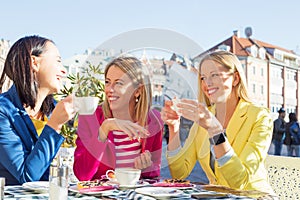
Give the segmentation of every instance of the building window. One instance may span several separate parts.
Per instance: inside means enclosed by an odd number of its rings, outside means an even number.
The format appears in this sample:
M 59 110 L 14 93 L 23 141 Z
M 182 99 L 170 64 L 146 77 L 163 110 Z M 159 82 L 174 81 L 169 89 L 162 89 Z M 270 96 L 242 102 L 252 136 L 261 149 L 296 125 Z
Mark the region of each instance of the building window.
M 219 50 L 230 51 L 230 46 L 222 44 L 223 45 L 218 46 L 218 48 Z
M 265 69 L 261 68 L 261 74 L 262 78 L 264 75 L 264 70 Z
M 265 94 L 264 93 L 264 87 L 265 86 L 261 85 L 261 95 Z
M 252 92 L 255 94 L 256 85 L 254 83 L 252 86 Z
M 283 55 L 279 53 L 274 53 L 274 58 L 278 59 L 279 60 L 283 61 Z
M 258 52 L 257 54 L 257 52 L 258 50 L 256 46 L 254 45 L 252 45 L 251 48 L 251 53 L 253 57 L 257 57 Z
M 264 48 L 260 48 L 259 51 L 259 56 L 261 59 L 265 59 L 265 52 L 266 52 Z
M 252 67 L 253 73 L 254 76 L 255 74 L 255 70 L 256 72 L 255 66 Z

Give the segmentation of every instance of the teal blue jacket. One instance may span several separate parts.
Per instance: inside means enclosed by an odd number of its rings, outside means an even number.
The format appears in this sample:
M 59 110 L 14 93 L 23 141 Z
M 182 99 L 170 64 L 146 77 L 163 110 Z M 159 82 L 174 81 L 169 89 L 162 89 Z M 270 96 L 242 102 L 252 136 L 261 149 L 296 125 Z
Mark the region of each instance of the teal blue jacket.
M 0 173 L 0 177 L 6 177 L 6 185 L 11 185 L 22 184 L 26 182 L 44 180 L 48 180 L 49 174 L 49 167 L 52 161 L 64 140 L 65 139 L 53 129 L 47 125 L 44 128 L 40 136 L 38 137 L 36 130 L 29 116 L 23 107 L 14 85 L 8 91 L 0 95 Z

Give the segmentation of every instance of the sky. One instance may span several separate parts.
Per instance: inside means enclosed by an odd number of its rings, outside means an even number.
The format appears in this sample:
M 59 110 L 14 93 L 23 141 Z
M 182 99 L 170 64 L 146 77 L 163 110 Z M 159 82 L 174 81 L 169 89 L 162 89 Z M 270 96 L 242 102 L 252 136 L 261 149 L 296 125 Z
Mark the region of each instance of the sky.
M 26 1 L 10 0 L 1 2 L 0 23 L 0 39 L 10 40 L 11 44 L 21 37 L 34 34 L 52 39 L 58 47 L 63 59 L 82 53 L 89 48 L 93 49 L 114 37 L 127 32 L 146 28 L 165 29 L 184 35 L 192 40 L 205 50 L 226 39 L 232 35 L 234 30 L 240 30 L 241 37 L 245 37 L 244 31 L 246 27 L 252 27 L 253 33 L 252 38 L 266 42 L 290 50 L 299 51 L 300 45 L 300 1 L 292 0 L 279 1 L 263 0 L 242 1 L 238 0 L 225 1 L 221 0 L 212 0 L 208 1 L 198 0 L 153 0 L 149 1 L 143 0 L 70 0 L 30 0 Z

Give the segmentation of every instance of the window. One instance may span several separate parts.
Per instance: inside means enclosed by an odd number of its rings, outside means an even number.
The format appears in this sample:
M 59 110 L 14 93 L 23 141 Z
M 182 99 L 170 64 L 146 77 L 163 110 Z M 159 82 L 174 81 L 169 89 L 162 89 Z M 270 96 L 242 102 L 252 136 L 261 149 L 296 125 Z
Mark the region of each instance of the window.
M 253 74 L 254 76 L 256 72 L 254 71 L 256 71 L 255 66 L 252 67 Z
M 259 56 L 261 59 L 265 59 L 265 52 L 266 52 L 264 48 L 260 48 L 259 51 Z
M 264 68 L 261 68 L 261 75 L 263 78 L 264 74 Z
M 256 86 L 254 83 L 252 86 L 252 91 L 255 95 Z
M 274 53 L 274 58 L 278 59 L 279 60 L 283 61 L 283 55 L 282 54 L 277 52 L 278 53 Z
M 258 50 L 256 46 L 252 45 L 251 48 L 251 54 L 253 57 L 257 57 L 258 52 L 257 54 L 257 52 Z
M 261 85 L 261 95 L 265 94 L 264 93 L 264 87 L 265 86 Z
M 219 50 L 230 51 L 230 46 L 222 44 L 223 45 L 218 46 L 218 48 Z

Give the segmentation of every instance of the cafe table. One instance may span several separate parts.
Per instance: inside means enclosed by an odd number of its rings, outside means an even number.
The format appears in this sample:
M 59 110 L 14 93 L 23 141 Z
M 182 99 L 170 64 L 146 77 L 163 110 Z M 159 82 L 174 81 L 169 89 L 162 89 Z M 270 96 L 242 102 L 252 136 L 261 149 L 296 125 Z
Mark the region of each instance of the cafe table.
M 220 186 L 205 185 L 196 183 L 192 187 L 184 188 L 156 187 L 150 184 L 143 186 L 135 188 L 126 188 L 128 187 L 121 188 L 117 188 L 97 193 L 98 192 L 88 193 L 81 193 L 75 190 L 70 189 L 76 187 L 75 185 L 71 186 L 68 193 L 68 200 L 83 199 L 107 199 L 125 200 L 134 199 L 143 200 L 166 199 L 264 199 L 259 197 L 266 195 L 256 191 L 238 191 L 228 188 Z M 5 194 L 4 199 L 7 200 L 43 199 L 49 199 L 49 193 L 47 190 L 42 191 L 25 188 L 20 185 L 15 186 L 5 186 Z M 165 195 L 165 193 L 159 193 L 163 190 L 164 191 L 168 188 L 171 194 L 172 193 L 175 195 Z M 157 191 L 158 193 L 154 194 L 144 195 L 148 193 L 143 191 L 149 191 L 153 192 Z

